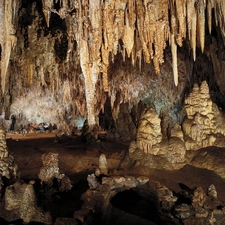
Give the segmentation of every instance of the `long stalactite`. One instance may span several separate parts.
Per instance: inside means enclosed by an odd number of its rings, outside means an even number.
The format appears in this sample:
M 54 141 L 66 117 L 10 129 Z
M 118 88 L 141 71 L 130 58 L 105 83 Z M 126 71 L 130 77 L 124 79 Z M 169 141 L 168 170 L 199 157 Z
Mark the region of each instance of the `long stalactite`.
M 205 24 L 207 20 L 208 32 L 211 32 L 212 28 L 213 11 L 217 26 L 220 28 L 225 41 L 225 5 L 224 1 L 218 0 L 146 0 L 85 0 L 72 0 L 68 1 L 62 0 L 42 0 L 42 10 L 44 14 L 47 28 L 50 24 L 51 13 L 56 13 L 63 19 L 70 17 L 70 40 L 75 39 L 79 49 L 80 65 L 84 76 L 87 110 L 87 116 L 89 124 L 92 125 L 96 124 L 94 106 L 96 102 L 96 98 L 95 94 L 97 81 L 100 73 L 102 76 L 104 91 L 108 93 L 108 68 L 111 60 L 114 61 L 114 56 L 120 52 L 125 60 L 126 56 L 132 60 L 133 64 L 138 61 L 141 69 L 141 62 L 149 63 L 153 62 L 156 73 L 160 75 L 160 67 L 164 61 L 164 51 L 169 42 L 171 47 L 173 72 L 175 86 L 179 85 L 179 79 L 177 65 L 177 46 L 182 46 L 185 39 L 189 39 L 193 54 L 193 60 L 196 60 L 196 45 L 204 52 L 205 40 Z M 7 69 L 12 49 L 16 42 L 16 27 L 17 13 L 22 0 L 11 0 L 7 1 L 1 0 L 0 5 L 1 29 L 0 33 L 1 55 L 1 88 L 3 93 L 5 92 Z M 32 84 L 32 63 L 28 62 L 28 78 Z M 67 51 L 67 61 L 68 59 L 71 51 Z M 59 9 L 53 8 L 58 3 Z

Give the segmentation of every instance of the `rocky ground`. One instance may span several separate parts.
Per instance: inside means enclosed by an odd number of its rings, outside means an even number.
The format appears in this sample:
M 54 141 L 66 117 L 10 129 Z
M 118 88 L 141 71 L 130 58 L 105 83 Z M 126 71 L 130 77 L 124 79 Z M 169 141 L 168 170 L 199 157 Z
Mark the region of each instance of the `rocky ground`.
M 60 172 L 66 174 L 71 180 L 75 188 L 76 196 L 78 202 L 79 196 L 88 189 L 87 180 L 87 175 L 93 173 L 98 166 L 99 162 L 99 155 L 104 152 L 108 161 L 109 174 L 116 175 L 135 175 L 135 171 L 119 171 L 118 168 L 121 158 L 129 145 L 125 143 L 111 142 L 103 140 L 92 143 L 82 143 L 80 136 L 61 136 L 59 137 L 52 133 L 26 134 L 12 134 L 8 133 L 6 137 L 9 151 L 13 152 L 16 162 L 19 168 L 20 178 L 27 180 L 38 180 L 38 174 L 42 165 L 42 161 L 41 156 L 45 153 L 51 152 L 59 154 L 59 164 Z M 205 192 L 210 184 L 214 184 L 218 194 L 218 199 L 225 202 L 225 180 L 212 171 L 205 169 L 201 169 L 190 165 L 186 165 L 182 169 L 175 171 L 170 171 L 154 169 L 148 171 L 150 181 L 158 181 L 170 189 L 175 193 L 177 193 L 187 188 L 193 188 L 201 186 Z M 79 207 L 77 202 L 77 205 L 73 207 Z M 54 207 L 58 207 L 56 203 Z

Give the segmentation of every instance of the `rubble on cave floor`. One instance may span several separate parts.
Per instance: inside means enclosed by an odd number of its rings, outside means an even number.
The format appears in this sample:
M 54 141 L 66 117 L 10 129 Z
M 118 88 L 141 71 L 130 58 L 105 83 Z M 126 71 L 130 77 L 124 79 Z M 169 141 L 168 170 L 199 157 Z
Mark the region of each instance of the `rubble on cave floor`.
M 40 218 L 50 221 L 48 224 L 97 224 L 113 224 L 114 218 L 117 218 L 117 224 L 127 224 L 127 220 L 131 223 L 135 221 L 139 224 L 158 224 L 157 220 L 165 222 L 169 224 L 191 224 L 199 222 L 212 221 L 216 224 L 224 220 L 224 203 L 220 200 L 223 193 L 221 180 L 216 179 L 212 179 L 212 172 L 207 178 L 207 173 L 204 177 L 204 183 L 201 173 L 196 173 L 189 165 L 189 171 L 182 175 L 182 171 L 170 171 L 162 170 L 161 173 L 152 170 L 147 177 L 133 173 L 135 170 L 118 170 L 119 161 L 122 153 L 128 146 L 117 143 L 104 142 L 84 143 L 77 137 L 69 137 L 38 139 L 19 139 L 17 135 L 16 138 L 7 140 L 8 148 L 14 150 L 15 158 L 19 166 L 24 165 L 21 175 L 21 179 L 6 185 L 4 194 L 1 198 L 0 207 L 5 207 L 5 198 L 10 199 L 8 206 L 13 202 L 18 202 L 17 206 L 11 212 L 16 212 L 13 217 L 9 217 L 10 212 L 6 209 L 0 211 L 8 213 L 8 217 L 0 215 L 1 219 L 7 224 L 17 220 L 14 224 L 22 224 L 20 210 L 28 204 L 31 209 L 30 214 L 22 218 L 41 224 Z M 39 173 L 46 166 L 56 166 L 57 163 L 59 174 L 66 174 L 71 180 L 73 187 L 67 191 L 60 191 L 60 187 L 57 183 L 57 177 L 51 176 L 49 184 L 41 184 L 41 180 L 36 176 L 34 184 L 25 171 L 25 169 L 31 173 Z M 140 211 L 138 209 L 147 209 L 146 206 L 151 207 L 151 212 L 155 212 L 155 218 L 148 217 L 146 210 Z M 27 196 L 25 189 L 33 193 L 33 197 L 30 202 L 19 196 Z M 44 158 L 49 153 L 57 153 L 57 160 L 54 160 L 52 165 L 52 157 Z M 95 179 L 96 185 L 89 185 L 88 175 Z M 173 188 L 172 182 L 179 184 L 181 188 L 178 190 Z M 125 199 L 133 193 L 134 199 Z M 118 202 L 118 194 L 122 200 L 124 198 L 123 202 Z M 117 206 L 123 203 L 123 208 Z M 43 166 L 42 156 L 45 160 Z M 7 189 L 15 191 L 10 193 Z M 195 183 L 197 178 L 200 183 Z M 190 182 L 195 186 L 189 186 Z M 126 222 L 122 221 L 125 217 Z M 85 168 L 89 168 L 88 172 Z

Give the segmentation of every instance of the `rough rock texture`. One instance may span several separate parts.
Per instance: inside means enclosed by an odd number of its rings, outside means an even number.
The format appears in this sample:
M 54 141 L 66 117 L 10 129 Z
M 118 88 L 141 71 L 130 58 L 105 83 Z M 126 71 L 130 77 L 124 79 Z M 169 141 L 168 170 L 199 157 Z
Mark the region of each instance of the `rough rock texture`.
M 97 214 L 101 211 L 101 216 L 97 221 L 97 223 L 111 224 L 127 224 L 128 222 L 132 224 L 146 224 L 150 225 L 157 224 L 183 224 L 187 225 L 200 224 L 209 224 L 222 225 L 225 220 L 225 204 L 217 198 L 217 192 L 214 184 L 209 185 L 206 192 L 200 187 L 196 187 L 192 189 L 186 186 L 181 184 L 181 190 L 178 194 L 156 181 L 149 181 L 149 178 L 142 176 L 138 177 L 130 176 L 110 176 L 108 177 L 103 177 L 102 182 L 94 189 L 87 190 L 82 196 L 84 203 L 82 208 L 74 213 L 74 218 L 84 224 L 88 221 L 96 222 L 93 215 Z M 148 215 L 151 210 L 153 217 L 147 217 L 144 213 L 145 209 Z M 132 191 L 130 197 L 128 199 L 126 190 Z M 132 197 L 138 199 L 136 203 L 132 202 Z M 117 202 L 113 199 L 118 195 Z M 142 215 L 141 219 L 135 215 Z M 123 192 L 126 197 L 123 198 Z M 133 205 L 137 203 L 137 207 Z
M 151 150 L 155 148 L 153 147 L 158 144 L 162 141 L 161 122 L 161 121 L 153 105 L 147 111 L 142 117 L 138 130 L 137 137 L 137 147 L 141 149 L 146 153 L 155 154 L 157 154 L 158 153 Z
M 56 123 L 60 130 L 70 133 L 74 127 L 81 127 L 87 118 L 91 126 L 98 124 L 98 117 L 100 112 L 104 113 L 106 101 L 110 101 L 113 122 L 118 128 L 118 133 L 127 141 L 133 140 L 136 133 L 134 128 L 136 120 L 131 123 L 130 113 L 141 100 L 147 105 L 154 104 L 156 110 L 173 117 L 174 122 L 179 121 L 181 104 L 184 96 L 197 79 L 200 83 L 203 78 L 210 81 L 210 89 L 215 92 L 215 99 L 219 97 L 219 103 L 224 104 L 220 92 L 224 93 L 220 80 L 224 79 L 223 48 L 223 37 L 224 27 L 222 22 L 224 14 L 222 1 L 200 1 L 195 6 L 195 2 L 172 2 L 167 0 L 157 1 L 97 1 L 93 2 L 72 0 L 68 1 L 41 1 L 9 0 L 6 5 L 2 0 L 0 13 L 1 21 L 0 41 L 2 54 L 1 61 L 1 116 L 5 129 L 9 130 L 10 118 L 12 114 L 16 115 L 15 129 L 19 129 L 21 124 L 48 122 Z M 124 114 L 124 110 L 119 111 L 122 104 L 127 104 L 127 118 Z
M 23 220 L 25 223 L 29 223 L 31 221 L 41 222 L 45 223 L 45 213 L 37 204 L 37 200 L 33 186 L 35 182 L 31 181 L 27 184 L 23 182 L 18 181 L 12 185 L 8 186 L 6 189 L 5 195 L 3 200 L 5 204 L 4 203 L 4 209 L 2 204 L 1 206 L 1 210 L 0 211 L 1 217 L 5 218 L 7 221 L 11 221 L 15 220 L 19 218 Z
M 214 104 L 210 98 L 208 85 L 206 81 L 202 82 L 200 88 L 198 85 L 194 85 L 193 89 L 189 96 L 185 100 L 185 108 L 187 117 L 182 124 L 183 131 L 185 140 L 185 145 L 187 150 L 197 150 L 205 147 L 215 145 L 213 146 L 224 147 L 225 136 L 225 117 L 223 112 L 218 107 L 216 104 Z
M 193 90 L 185 100 L 185 104 L 186 116 L 181 124 L 176 124 L 171 128 L 167 127 L 167 135 L 163 137 L 162 133 L 164 124 L 153 106 L 152 106 L 142 115 L 137 133 L 137 139 L 130 144 L 130 147 L 126 157 L 121 161 L 121 168 L 124 168 L 132 166 L 136 167 L 141 166 L 153 168 L 178 169 L 182 167 L 187 163 L 194 165 L 191 161 L 193 154 L 191 153 L 187 155 L 187 150 L 196 150 L 210 146 L 225 147 L 225 138 L 224 134 L 225 130 L 225 117 L 223 113 L 216 104 L 214 104 L 210 98 L 208 84 L 204 81 L 199 88 L 199 86 L 194 84 Z M 219 171 L 223 170 L 223 164 L 220 163 L 219 169 L 213 168 L 215 163 L 209 163 L 211 155 L 206 162 L 209 166 L 203 164 L 197 166 L 203 168 L 207 168 L 215 171 L 223 177 L 225 176 Z
M 49 152 L 51 153 L 44 153 L 42 156 L 43 167 L 40 170 L 40 174 L 39 172 L 38 176 L 41 181 L 42 182 L 50 186 L 53 184 L 53 179 L 56 178 L 58 183 L 59 189 L 61 191 L 66 191 L 71 189 L 72 187 L 72 185 L 70 179 L 64 174 L 60 173 L 59 168 L 58 161 L 59 161 L 58 157 L 58 153 L 53 153 Z
M 1 126 L 0 131 L 0 193 L 3 186 L 2 177 L 6 177 L 8 179 L 16 178 L 17 176 L 18 171 L 18 167 L 15 162 L 14 157 L 8 150 L 6 143 L 6 137 L 4 129 Z
M 74 213 L 74 218 L 78 220 L 83 223 L 86 221 L 96 213 L 101 212 L 101 214 L 103 218 L 108 216 L 107 214 L 109 209 L 111 208 L 110 199 L 114 196 L 119 192 L 123 190 L 128 190 L 128 189 L 136 187 L 136 186 L 145 184 L 150 180 L 146 177 L 140 176 L 141 177 L 127 176 L 110 176 L 108 177 L 103 177 L 103 178 L 100 184 L 94 189 L 90 189 L 83 193 L 82 197 L 81 197 L 84 202 L 82 209 L 79 210 Z M 108 224 L 105 220 L 103 224 Z

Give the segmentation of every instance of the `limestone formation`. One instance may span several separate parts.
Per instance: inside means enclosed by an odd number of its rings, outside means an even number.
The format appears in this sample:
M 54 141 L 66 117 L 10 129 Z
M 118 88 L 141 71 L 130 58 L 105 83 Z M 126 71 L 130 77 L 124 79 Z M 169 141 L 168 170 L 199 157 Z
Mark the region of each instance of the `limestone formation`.
M 215 199 L 217 199 L 217 192 L 215 187 L 216 186 L 212 184 L 210 185 L 209 186 L 207 190 L 207 195 Z
M 157 152 L 154 152 L 154 146 L 160 143 L 162 141 L 161 124 L 160 126 L 161 121 L 154 107 L 155 106 L 151 106 L 147 112 L 143 115 L 141 120 L 140 123 L 137 134 L 137 144 L 138 148 L 142 149 L 145 153 L 153 154 L 157 154 Z
M 192 189 L 180 186 L 183 189 L 177 193 L 173 191 L 164 185 L 160 184 L 158 181 L 150 180 L 146 177 L 142 176 L 138 177 L 130 176 L 110 176 L 106 177 L 103 177 L 97 188 L 93 189 L 89 189 L 82 195 L 82 199 L 84 202 L 82 208 L 74 213 L 74 218 L 85 224 L 85 222 L 91 220 L 94 214 L 101 212 L 103 224 L 115 224 L 115 219 L 117 222 L 119 217 L 135 219 L 136 211 L 123 211 L 122 215 L 120 212 L 112 203 L 112 198 L 117 195 L 126 190 L 131 190 L 135 191 L 146 200 L 148 198 L 152 199 L 151 205 L 157 205 L 157 209 L 158 217 L 155 215 L 156 221 L 147 220 L 144 224 L 164 224 L 168 223 L 173 224 L 183 224 L 187 225 L 198 224 L 223 224 L 225 220 L 225 207 L 224 203 L 217 199 L 217 197 L 215 185 L 211 184 L 207 189 L 207 193 L 199 186 Z M 138 203 L 140 206 L 142 214 L 146 206 L 146 202 L 142 205 L 140 199 Z M 136 224 L 142 224 L 143 221 L 140 218 Z M 126 205 L 126 202 L 117 204 Z M 129 213 L 131 217 L 128 216 Z
M 7 212 L 2 211 L 1 216 L 3 217 L 7 217 L 11 214 L 11 219 L 17 219 L 17 217 L 21 218 L 25 223 L 29 223 L 30 221 L 43 222 L 44 224 L 45 220 L 44 211 L 37 204 L 37 200 L 34 189 L 33 184 L 34 186 L 35 181 L 30 181 L 28 184 L 18 181 L 15 183 L 7 187 L 6 190 L 4 198 L 5 202 L 5 208 Z
M 72 187 L 72 185 L 70 179 L 64 174 L 60 173 L 60 169 L 58 163 L 59 159 L 58 158 L 58 153 L 54 153 L 48 152 L 50 153 L 44 153 L 42 156 L 43 167 L 41 168 L 40 169 L 38 176 L 42 183 L 46 184 L 50 186 L 53 184 L 53 179 L 55 178 L 57 179 L 58 187 L 60 191 L 66 191 L 71 189 Z
M 1 83 L 5 109 L 11 104 L 11 100 L 7 101 L 11 94 L 13 84 L 8 81 L 16 79 L 7 79 L 14 75 L 13 71 L 23 71 L 21 80 L 15 85 L 20 88 L 25 87 L 29 89 L 29 85 L 34 92 L 37 87 L 36 82 L 45 88 L 51 91 L 56 100 L 60 97 L 66 104 L 65 108 L 68 113 L 72 103 L 76 106 L 75 114 L 84 116 L 92 127 L 97 123 L 97 115 L 104 107 L 105 97 L 100 97 L 106 91 L 117 109 L 118 104 L 125 102 L 118 95 L 123 90 L 118 83 L 117 93 L 112 92 L 113 87 L 109 68 L 115 61 L 117 55 L 121 55 L 123 61 L 130 61 L 131 66 L 138 66 L 141 70 L 144 64 L 152 63 L 156 73 L 167 79 L 168 72 L 164 75 L 162 65 L 166 61 L 165 52 L 167 45 L 171 50 L 172 72 L 175 86 L 182 85 L 182 75 L 179 70 L 180 65 L 178 56 L 179 52 L 177 47 L 186 46 L 193 56 L 193 60 L 196 60 L 197 45 L 203 54 L 205 50 L 206 34 L 205 27 L 210 34 L 214 24 L 219 28 L 223 41 L 225 31 L 224 22 L 224 2 L 219 0 L 211 1 L 181 1 L 173 2 L 167 0 L 155 1 L 148 0 L 144 1 L 125 0 L 121 2 L 112 0 L 106 1 L 82 1 L 72 0 L 66 1 L 46 0 L 28 3 L 12 0 L 6 2 L 1 0 L 0 5 L 0 16 L 2 23 L 0 29 L 0 43 L 2 51 L 1 68 Z M 126 102 L 132 103 L 133 99 L 128 95 L 133 91 L 127 91 L 126 96 Z M 64 113 L 56 110 L 55 114 L 62 118 Z M 16 107 L 15 111 L 21 111 L 25 114 L 26 110 Z M 210 57 L 216 58 L 214 51 Z M 148 77 L 148 82 L 152 82 L 152 77 Z M 141 96 L 145 92 L 141 86 Z M 81 91 L 74 86 L 81 86 Z M 132 86 L 125 89 L 133 90 Z M 59 20 L 62 27 L 58 26 Z M 56 27 L 51 27 L 56 22 Z M 12 65 L 8 62 L 12 59 Z M 139 88 L 134 92 L 140 92 Z M 64 80 L 62 74 L 66 75 Z M 132 76 L 128 77 L 132 81 Z M 163 86 L 167 82 L 162 82 Z
M 209 146 L 213 146 L 224 147 L 225 133 L 225 127 L 224 125 L 225 119 L 224 115 L 217 105 L 213 103 L 210 97 L 208 85 L 206 81 L 201 83 L 200 88 L 196 83 L 194 86 L 192 91 L 189 95 L 185 100 L 185 107 L 187 118 L 183 121 L 182 126 L 185 141 L 185 145 L 187 150 L 197 150 Z
M 97 188 L 99 184 L 97 179 L 95 175 L 96 174 L 90 174 L 92 175 L 88 175 L 87 179 L 88 183 L 90 189 L 96 189 Z
M 187 156 L 187 150 L 197 150 L 210 146 L 225 147 L 225 117 L 223 113 L 216 104 L 213 103 L 210 97 L 208 85 L 206 81 L 203 81 L 200 87 L 196 84 L 195 84 L 191 93 L 186 97 L 185 102 L 186 115 L 181 124 L 176 123 L 171 129 L 168 136 L 163 138 L 162 131 L 163 133 L 162 126 L 164 126 L 154 106 L 150 106 L 141 117 L 139 126 L 137 130 L 137 136 L 136 141 L 131 142 L 127 155 L 121 160 L 121 168 L 138 167 L 142 170 L 141 167 L 172 169 L 179 169 L 189 162 L 193 165 L 202 168 L 206 168 L 214 171 L 224 178 L 224 174 L 222 172 L 224 167 L 222 162 L 219 167 L 214 166 L 210 163 L 212 156 L 208 155 L 204 158 L 205 162 L 197 165 L 196 160 L 191 161 L 191 158 L 196 156 Z
M 99 165 L 100 173 L 103 175 L 108 175 L 108 165 L 106 157 L 107 156 L 103 153 L 102 153 L 99 158 Z
M 17 177 L 18 167 L 15 162 L 14 157 L 8 150 L 6 143 L 6 140 L 5 131 L 1 126 L 0 131 L 0 181 L 0 192 L 1 190 L 2 177 L 6 177 L 8 179 L 16 178 Z

